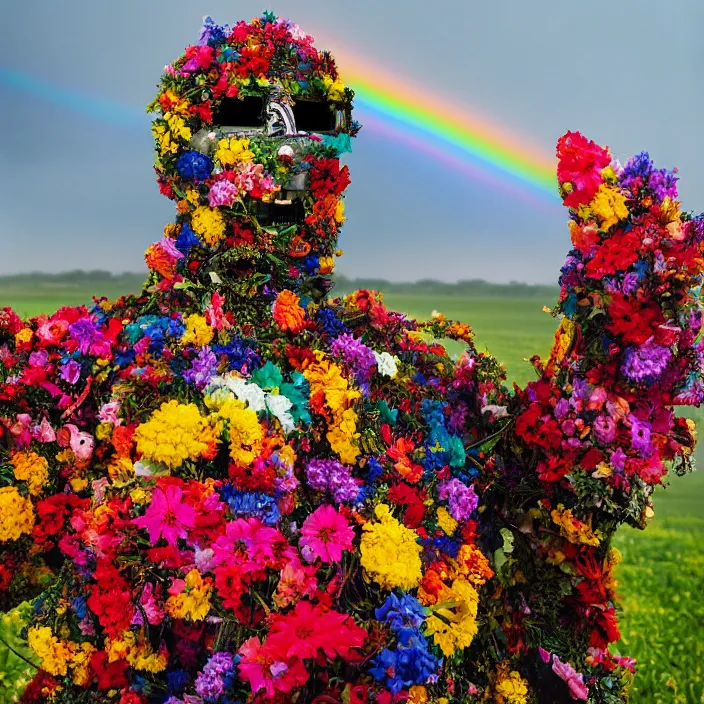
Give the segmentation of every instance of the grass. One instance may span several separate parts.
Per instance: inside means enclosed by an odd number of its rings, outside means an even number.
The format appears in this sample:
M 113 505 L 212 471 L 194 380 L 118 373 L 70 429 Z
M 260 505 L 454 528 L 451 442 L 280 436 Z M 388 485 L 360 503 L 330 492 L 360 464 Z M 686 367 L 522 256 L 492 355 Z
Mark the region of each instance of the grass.
M 704 601 L 699 599 L 704 592 L 704 475 L 696 473 L 682 478 L 673 477 L 671 487 L 656 492 L 655 503 L 656 516 L 645 532 L 623 527 L 615 541 L 624 556 L 618 574 L 622 596 L 621 607 L 622 653 L 635 657 L 640 662 L 630 698 L 634 704 L 704 704 Z M 556 321 L 542 311 L 542 306 L 554 304 L 552 300 L 504 298 L 463 298 L 456 296 L 435 296 L 430 300 L 422 295 L 394 294 L 386 297 L 387 306 L 420 317 L 428 317 L 434 308 L 448 317 L 471 323 L 476 333 L 475 343 L 480 350 L 487 349 L 505 364 L 510 379 L 524 383 L 535 376 L 525 358 L 537 353 L 544 356 L 550 348 Z M 0 306 L 11 305 L 20 313 L 33 315 L 50 312 L 59 306 L 90 302 L 92 292 L 114 297 L 127 291 L 114 289 L 117 284 L 64 284 L 60 286 L 0 286 Z

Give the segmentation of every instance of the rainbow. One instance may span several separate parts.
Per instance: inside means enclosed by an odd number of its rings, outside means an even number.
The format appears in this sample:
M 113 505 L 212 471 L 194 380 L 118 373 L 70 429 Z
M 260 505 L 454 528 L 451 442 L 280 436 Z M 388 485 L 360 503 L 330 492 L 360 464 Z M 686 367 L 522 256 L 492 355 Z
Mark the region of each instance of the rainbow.
M 372 131 L 421 151 L 445 163 L 458 172 L 513 193 L 528 190 L 533 201 L 537 192 L 545 200 L 557 202 L 557 192 L 554 161 L 516 137 L 500 131 L 489 124 L 488 120 L 469 115 L 466 109 L 363 64 L 359 59 L 346 55 L 339 63 L 345 67 L 342 78 L 354 88 L 358 119 Z M 32 75 L 0 67 L 0 85 L 61 106 L 95 120 L 126 129 L 142 128 L 148 119 L 143 110 L 87 93 L 66 89 Z
M 430 93 L 363 63 L 353 55 L 341 55 L 338 50 L 338 65 L 342 67 L 342 78 L 355 90 L 355 106 L 362 114 L 367 111 L 385 122 L 394 124 L 399 131 L 411 132 L 423 140 L 439 145 L 442 150 L 455 157 L 461 157 L 482 167 L 518 181 L 543 193 L 551 195 L 557 200 L 556 159 L 547 157 L 537 149 L 491 125 L 488 119 L 470 115 L 465 108 Z

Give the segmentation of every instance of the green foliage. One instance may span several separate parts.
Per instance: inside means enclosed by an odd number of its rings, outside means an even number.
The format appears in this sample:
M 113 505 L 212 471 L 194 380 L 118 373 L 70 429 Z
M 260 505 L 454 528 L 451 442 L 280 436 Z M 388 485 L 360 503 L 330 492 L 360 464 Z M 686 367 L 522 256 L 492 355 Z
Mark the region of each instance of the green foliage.
M 0 702 L 12 702 L 18 700 L 19 695 L 34 676 L 38 662 L 37 658 L 29 648 L 25 640 L 20 637 L 20 632 L 30 621 L 33 609 L 29 602 L 24 602 L 16 608 L 0 616 Z

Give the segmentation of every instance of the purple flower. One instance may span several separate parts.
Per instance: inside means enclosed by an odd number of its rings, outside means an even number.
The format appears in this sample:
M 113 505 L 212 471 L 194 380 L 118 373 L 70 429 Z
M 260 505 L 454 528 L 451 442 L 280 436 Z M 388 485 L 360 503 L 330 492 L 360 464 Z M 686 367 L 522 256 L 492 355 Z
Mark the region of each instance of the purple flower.
M 635 417 L 631 415 L 631 442 L 633 449 L 637 450 L 642 457 L 647 457 L 651 455 L 653 451 L 653 447 L 651 443 L 651 427 L 649 423 L 639 420 Z
M 191 367 L 183 373 L 183 377 L 186 382 L 194 385 L 200 390 L 204 389 L 208 384 L 217 371 L 217 357 L 209 347 L 205 346 L 199 350 L 198 355 L 193 359 Z
M 71 384 L 75 384 L 78 379 L 79 379 L 81 371 L 81 366 L 74 360 L 72 359 L 61 366 L 60 373 L 61 378 Z
M 442 483 L 438 487 L 438 495 L 441 500 L 449 499 L 449 511 L 453 518 L 458 521 L 466 521 L 478 506 L 478 498 L 475 493 L 473 487 L 469 487 L 459 480 L 454 478 Z
M 603 444 L 609 444 L 615 439 L 616 431 L 616 422 L 611 416 L 605 415 L 600 415 L 593 421 L 593 430 L 597 440 Z
M 196 693 L 207 700 L 215 700 L 223 694 L 225 686 L 224 676 L 233 671 L 234 667 L 234 659 L 232 654 L 225 652 L 215 652 L 198 675 L 195 684 Z
M 621 370 L 624 375 L 631 380 L 637 382 L 652 381 L 658 378 L 666 368 L 672 357 L 672 351 L 667 347 L 650 342 L 647 342 L 639 347 L 628 347 L 625 352 L 624 359 Z
M 306 470 L 308 484 L 315 490 L 332 494 L 336 502 L 352 502 L 356 500 L 360 491 L 359 487 L 350 473 L 350 469 L 344 466 L 336 460 L 328 459 L 314 459 L 309 462 Z
M 330 348 L 331 354 L 342 358 L 346 364 L 350 366 L 356 377 L 358 382 L 364 391 L 368 393 L 368 384 L 376 364 L 376 359 L 372 350 L 350 334 L 344 333 L 335 339 Z
M 625 466 L 625 462 L 627 458 L 621 447 L 617 447 L 612 453 L 610 459 L 610 463 L 612 467 L 616 470 L 623 470 Z
M 31 353 L 29 357 L 29 365 L 33 367 L 43 367 L 47 365 L 48 359 L 48 352 L 45 350 L 39 350 Z
M 88 354 L 91 346 L 94 342 L 99 342 L 103 339 L 98 326 L 96 322 L 89 318 L 82 318 L 69 326 L 69 332 L 71 336 L 78 344 L 80 350 L 83 355 Z

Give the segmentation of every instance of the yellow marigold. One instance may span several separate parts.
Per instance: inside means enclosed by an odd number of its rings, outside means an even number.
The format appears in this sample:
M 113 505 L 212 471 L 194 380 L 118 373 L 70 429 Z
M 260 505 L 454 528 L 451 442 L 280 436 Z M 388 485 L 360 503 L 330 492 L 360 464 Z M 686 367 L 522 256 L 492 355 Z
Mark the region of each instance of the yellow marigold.
M 453 580 L 451 587 L 444 586 L 438 596 L 438 603 L 432 608 L 433 612 L 426 621 L 426 635 L 433 635 L 434 641 L 446 656 L 450 657 L 457 651 L 468 647 L 471 643 L 478 630 L 476 618 L 479 598 L 476 589 L 464 578 Z
M 179 342 L 183 346 L 191 344 L 197 347 L 202 347 L 208 345 L 212 340 L 214 336 L 214 332 L 208 323 L 206 318 L 199 314 L 191 314 L 185 318 L 184 322 L 187 327 Z
M 619 222 L 628 218 L 629 212 L 626 206 L 626 197 L 616 189 L 608 185 L 602 184 L 590 204 L 590 209 L 592 213 L 598 220 L 600 224 L 600 229 L 607 230 Z
M 14 469 L 14 475 L 16 479 L 26 482 L 31 495 L 36 496 L 40 494 L 48 478 L 48 463 L 45 458 L 32 451 L 26 452 L 19 452 L 13 455 L 10 462 Z
M 230 455 L 234 462 L 242 466 L 248 466 L 253 462 L 257 454 L 264 436 L 263 430 L 257 416 L 256 412 L 237 399 L 230 397 L 222 404 L 217 412 L 217 416 L 228 422 L 227 431 L 230 443 Z
M 206 428 L 206 422 L 195 404 L 180 404 L 175 399 L 161 405 L 160 409 L 154 412 L 148 421 L 138 426 L 134 434 L 138 450 L 146 460 L 163 463 L 172 469 L 179 467 L 186 459 L 197 460 L 209 447 L 203 440 Z
M 42 662 L 42 668 L 50 674 L 65 676 L 68 671 L 68 666 L 73 654 L 69 643 L 64 642 L 55 637 L 49 627 L 42 626 L 29 628 L 27 637 L 29 645 L 32 650 Z
M 560 527 L 560 532 L 570 543 L 597 546 L 600 544 L 600 536 L 599 532 L 593 532 L 590 525 L 581 521 L 574 517 L 570 509 L 565 509 L 563 504 L 559 504 L 556 509 L 552 510 L 551 515 L 553 522 Z
M 509 664 L 503 664 L 499 666 L 495 687 L 495 701 L 499 704 L 527 704 L 528 688 L 527 681 L 522 678 L 519 672 L 509 669 Z
M 445 507 L 440 506 L 437 510 L 437 519 L 440 529 L 449 536 L 453 535 L 458 525 L 458 521 L 452 517 Z
M 215 154 L 215 158 L 221 165 L 226 166 L 234 165 L 240 163 L 245 163 L 253 160 L 254 156 L 253 152 L 249 150 L 250 140 L 232 137 L 219 140 Z
M 287 290 L 283 290 L 277 297 L 273 307 L 273 316 L 280 329 L 284 331 L 290 331 L 295 334 L 299 333 L 303 330 L 305 322 L 305 311 L 300 304 L 300 297 L 291 291 Z
M 16 344 L 19 344 L 29 342 L 32 338 L 34 333 L 29 327 L 23 328 L 15 334 L 15 340 Z
M 364 524 L 361 542 L 361 564 L 374 581 L 389 591 L 397 587 L 408 591 L 418 586 L 422 576 L 420 554 L 422 548 L 417 542 L 418 534 L 400 523 L 392 516 L 388 504 L 378 504 L 375 509 L 375 514 L 379 522 Z
M 16 487 L 9 486 L 0 488 L 0 541 L 16 540 L 23 534 L 31 534 L 34 525 L 35 519 L 33 506 L 30 500 L 20 495 Z
M 196 208 L 191 217 L 191 226 L 194 232 L 205 242 L 212 247 L 216 246 L 225 239 L 225 221 L 221 212 L 216 208 L 211 208 L 208 206 L 200 206 Z
M 193 621 L 203 620 L 210 611 L 210 595 L 212 587 L 209 581 L 204 581 L 197 569 L 193 569 L 186 575 L 184 588 L 179 594 L 170 596 L 165 605 L 165 611 L 173 617 L 182 619 L 189 618 Z

